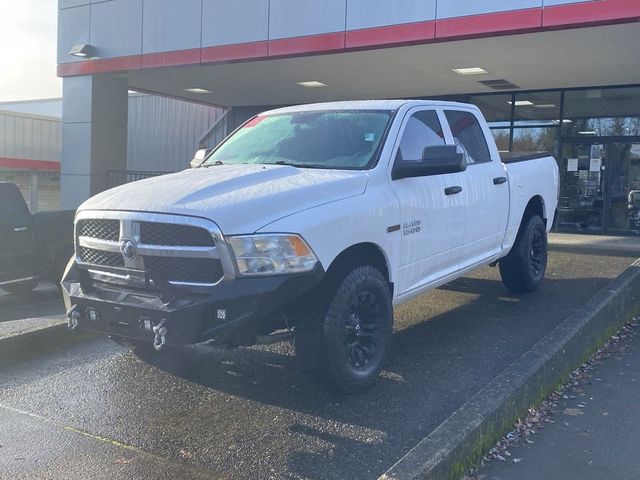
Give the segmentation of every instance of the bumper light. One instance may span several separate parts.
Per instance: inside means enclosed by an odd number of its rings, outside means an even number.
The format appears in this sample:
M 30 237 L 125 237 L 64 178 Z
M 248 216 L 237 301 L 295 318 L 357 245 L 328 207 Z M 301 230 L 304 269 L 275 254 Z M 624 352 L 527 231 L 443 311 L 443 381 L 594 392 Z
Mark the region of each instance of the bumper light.
M 269 235 L 258 235 L 236 236 L 228 239 L 234 253 L 239 274 L 248 276 L 259 275 L 271 275 L 301 273 L 313 270 L 318 260 L 304 240 L 299 235 L 285 234 L 273 234 Z

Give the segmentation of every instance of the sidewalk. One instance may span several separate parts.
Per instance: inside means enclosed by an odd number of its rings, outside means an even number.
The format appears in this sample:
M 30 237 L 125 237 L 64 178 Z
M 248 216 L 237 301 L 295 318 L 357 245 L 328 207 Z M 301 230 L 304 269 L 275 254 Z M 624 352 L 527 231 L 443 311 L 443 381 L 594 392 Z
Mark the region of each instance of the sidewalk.
M 510 456 L 503 454 L 504 461 L 493 460 L 478 471 L 475 478 L 486 480 L 623 480 L 640 479 L 640 456 L 638 452 L 638 444 L 640 437 L 640 326 L 636 326 L 634 334 L 614 347 L 611 355 L 590 371 L 584 384 L 565 389 L 564 396 L 560 398 L 556 412 L 538 433 L 528 438 L 534 443 L 525 443 L 509 450 Z

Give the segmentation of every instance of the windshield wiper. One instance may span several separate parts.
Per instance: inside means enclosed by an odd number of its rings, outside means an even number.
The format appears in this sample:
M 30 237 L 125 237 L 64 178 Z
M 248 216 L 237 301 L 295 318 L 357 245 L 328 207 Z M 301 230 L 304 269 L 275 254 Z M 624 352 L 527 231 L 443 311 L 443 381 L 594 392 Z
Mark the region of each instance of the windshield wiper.
M 291 166 L 297 168 L 314 168 L 318 169 L 319 168 L 321 169 L 326 167 L 322 165 L 310 164 L 298 164 L 296 163 L 279 160 L 280 161 L 272 162 L 263 162 L 260 164 L 267 165 L 276 165 Z
M 224 162 L 220 160 L 216 160 L 214 163 L 203 165 L 202 166 L 206 168 L 213 166 L 225 165 L 224 164 Z

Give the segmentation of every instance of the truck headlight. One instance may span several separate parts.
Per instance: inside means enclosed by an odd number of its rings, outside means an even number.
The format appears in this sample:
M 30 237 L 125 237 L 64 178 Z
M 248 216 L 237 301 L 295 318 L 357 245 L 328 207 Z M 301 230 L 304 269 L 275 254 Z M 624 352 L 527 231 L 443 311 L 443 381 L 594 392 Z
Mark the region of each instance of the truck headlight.
M 228 237 L 229 243 L 233 249 L 239 273 L 243 275 L 266 275 L 299 273 L 311 271 L 318 262 L 317 258 L 305 241 L 300 236 L 293 234 L 258 234 L 256 235 L 236 236 Z

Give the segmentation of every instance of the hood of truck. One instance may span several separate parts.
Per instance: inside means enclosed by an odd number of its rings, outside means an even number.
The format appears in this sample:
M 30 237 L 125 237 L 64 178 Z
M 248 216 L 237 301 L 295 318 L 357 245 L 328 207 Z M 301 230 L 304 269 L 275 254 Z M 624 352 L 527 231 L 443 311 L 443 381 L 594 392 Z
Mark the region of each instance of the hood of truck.
M 368 182 L 367 172 L 295 168 L 290 166 L 268 165 L 221 165 L 204 168 L 198 168 L 130 183 L 103 192 L 89 199 L 80 206 L 79 210 L 137 211 L 186 215 L 204 217 L 216 222 L 225 235 L 252 233 L 266 225 L 286 216 L 314 207 L 364 193 Z

